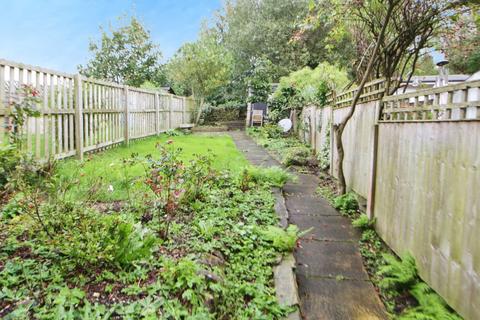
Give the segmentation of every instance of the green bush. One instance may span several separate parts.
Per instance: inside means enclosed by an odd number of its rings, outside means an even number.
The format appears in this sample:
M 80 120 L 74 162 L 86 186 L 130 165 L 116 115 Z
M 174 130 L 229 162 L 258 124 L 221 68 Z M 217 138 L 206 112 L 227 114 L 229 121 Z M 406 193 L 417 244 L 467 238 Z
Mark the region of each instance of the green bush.
M 405 254 L 401 260 L 394 256 L 389 254 L 384 254 L 385 265 L 379 267 L 378 275 L 383 277 L 380 282 L 380 286 L 395 296 L 402 295 L 408 292 L 414 297 L 418 304 L 414 307 L 405 309 L 403 313 L 399 315 L 398 319 L 407 320 L 434 320 L 438 319 L 447 320 L 458 320 L 463 319 L 457 315 L 438 294 L 419 278 L 414 257 L 410 254 Z
M 402 260 L 397 259 L 396 257 L 390 254 L 384 254 L 383 257 L 386 263 L 386 264 L 380 267 L 378 272 L 383 278 L 380 283 L 380 286 L 388 290 L 397 290 L 399 291 L 410 288 L 413 284 L 417 282 L 417 270 L 415 261 L 414 257 L 410 254 L 405 254 Z
M 447 320 L 461 320 L 462 318 L 456 314 L 454 312 L 440 296 L 436 293 L 425 283 L 419 282 L 410 289 L 410 292 L 417 301 L 418 302 L 418 306 L 407 310 L 398 318 L 402 320 L 432 320 L 436 319 Z
M 201 123 L 205 125 L 210 125 L 215 124 L 221 122 L 241 120 L 245 119 L 244 118 L 244 110 L 246 110 L 246 106 L 243 104 L 235 104 L 231 105 L 227 103 L 226 105 L 216 106 L 207 106 L 202 110 L 202 114 L 200 120 Z
M 264 138 L 273 139 L 277 139 L 282 137 L 283 133 L 282 129 L 277 125 L 275 124 L 270 124 L 263 126 L 261 130 L 264 137 Z
M 299 166 L 307 165 L 310 161 L 312 156 L 312 152 L 311 151 L 308 147 L 304 146 L 299 146 L 295 147 L 292 147 L 286 150 L 284 155 L 283 156 L 283 164 L 288 165 L 286 166 L 295 165 L 301 165 Z
M 375 218 L 373 219 L 369 219 L 367 215 L 363 214 L 362 213 L 359 217 L 352 221 L 352 225 L 356 228 L 362 229 L 365 230 L 373 228 L 375 224 L 376 220 Z
M 25 203 L 24 202 L 23 195 L 21 194 L 17 194 L 8 201 L 0 210 L 0 214 L 3 220 L 4 219 L 10 219 L 23 213 L 26 211 Z
M 20 162 L 22 157 L 21 154 L 14 145 L 9 145 L 7 146 L 0 146 L 0 192 L 4 191 L 7 183 L 11 177 L 17 166 Z
M 343 213 L 350 214 L 355 212 L 359 208 L 357 199 L 356 198 L 355 194 L 354 194 L 350 192 L 343 195 L 341 195 L 335 198 L 333 204 L 334 208 L 343 212 Z
M 155 239 L 148 229 L 142 228 L 140 224 L 135 224 L 117 214 L 107 215 L 102 214 L 95 210 L 76 203 L 67 203 L 53 202 L 42 207 L 41 214 L 49 237 L 47 242 L 53 251 L 58 251 L 67 256 L 77 265 L 97 265 L 108 264 L 125 268 L 135 261 L 148 258 L 155 243 Z

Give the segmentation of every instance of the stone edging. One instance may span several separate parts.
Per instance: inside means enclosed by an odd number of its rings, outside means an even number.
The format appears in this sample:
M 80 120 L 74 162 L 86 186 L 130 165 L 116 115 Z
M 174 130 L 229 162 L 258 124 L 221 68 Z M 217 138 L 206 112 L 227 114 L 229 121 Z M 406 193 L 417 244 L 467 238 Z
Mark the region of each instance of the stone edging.
M 287 255 L 282 257 L 278 265 L 273 268 L 276 296 L 281 306 L 296 307 L 296 310 L 288 315 L 285 319 L 292 320 L 300 320 L 298 287 L 294 270 L 296 265 L 296 261 L 292 252 Z M 288 225 L 288 213 L 283 195 L 282 190 L 278 188 L 272 188 L 272 191 L 275 198 L 275 210 L 280 219 L 279 226 L 285 229 Z

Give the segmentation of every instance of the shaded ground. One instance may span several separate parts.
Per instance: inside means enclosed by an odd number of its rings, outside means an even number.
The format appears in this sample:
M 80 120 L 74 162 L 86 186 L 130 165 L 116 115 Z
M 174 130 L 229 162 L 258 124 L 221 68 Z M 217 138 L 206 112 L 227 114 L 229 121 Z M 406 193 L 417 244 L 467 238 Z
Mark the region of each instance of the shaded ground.
M 284 188 L 284 193 L 291 223 L 296 224 L 301 229 L 307 229 L 313 226 L 313 231 L 300 240 L 300 246 L 295 253 L 297 265 L 296 273 L 301 303 L 301 310 L 303 318 L 312 320 L 323 319 L 387 319 L 386 312 L 363 266 L 358 244 L 360 233 L 351 226 L 349 219 L 342 216 L 324 199 L 314 193 L 319 182 L 317 177 L 311 174 L 297 174 L 299 180 L 294 183 L 288 183 Z M 269 155 L 265 149 L 259 146 L 243 132 L 230 132 L 236 144 L 252 164 L 263 166 L 281 166 L 278 162 Z

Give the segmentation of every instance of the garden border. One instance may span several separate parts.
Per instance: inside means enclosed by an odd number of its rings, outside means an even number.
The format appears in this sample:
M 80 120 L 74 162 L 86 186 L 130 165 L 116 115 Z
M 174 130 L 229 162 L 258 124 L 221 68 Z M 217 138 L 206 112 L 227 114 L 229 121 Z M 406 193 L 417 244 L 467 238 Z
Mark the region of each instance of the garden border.
M 276 294 L 277 299 L 282 306 L 294 307 L 297 309 L 291 313 L 284 319 L 293 320 L 300 320 L 301 318 L 299 308 L 300 307 L 298 289 L 295 272 L 294 271 L 296 265 L 296 261 L 293 253 L 290 253 L 282 257 L 278 265 L 273 268 Z M 275 198 L 275 204 L 274 208 L 276 213 L 280 219 L 279 224 L 281 228 L 286 229 L 289 224 L 288 222 L 289 214 L 285 203 L 285 199 L 281 188 L 272 188 L 272 193 Z

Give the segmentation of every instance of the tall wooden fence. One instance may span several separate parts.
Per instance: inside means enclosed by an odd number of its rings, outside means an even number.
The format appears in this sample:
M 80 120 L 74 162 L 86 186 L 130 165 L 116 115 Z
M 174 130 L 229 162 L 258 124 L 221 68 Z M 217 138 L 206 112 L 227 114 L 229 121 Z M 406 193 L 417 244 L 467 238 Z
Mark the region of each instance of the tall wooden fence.
M 383 80 L 378 80 L 369 84 L 352 118 L 347 125 L 343 137 L 345 152 L 344 169 L 348 187 L 366 199 L 368 214 L 377 218 L 376 230 L 393 250 L 401 255 L 408 251 L 416 257 L 421 277 L 466 319 L 480 319 L 480 81 L 476 81 L 385 97 L 383 101 L 384 106 L 381 111 L 379 97 L 383 89 Z M 319 151 L 330 150 L 331 172 L 335 177 L 338 171 L 336 164 L 335 140 L 332 133 L 332 123 L 338 123 L 348 112 L 354 90 L 336 96 L 332 96 L 326 108 L 305 108 L 300 119 L 304 123 L 300 135 Z
M 121 143 L 129 143 L 129 140 L 155 135 L 170 129 L 178 128 L 181 124 L 190 123 L 194 104 L 194 99 L 169 94 L 162 91 L 147 90 L 50 70 L 43 68 L 21 64 L 0 59 L 0 145 L 4 144 L 7 137 L 7 131 L 10 126 L 9 105 L 20 100 L 22 86 L 29 85 L 37 90 L 39 102 L 36 106 L 41 116 L 28 118 L 26 124 L 22 130 L 26 140 L 25 148 L 37 158 L 42 159 L 53 157 L 58 159 L 76 155 L 81 159 L 84 153 L 109 147 Z

